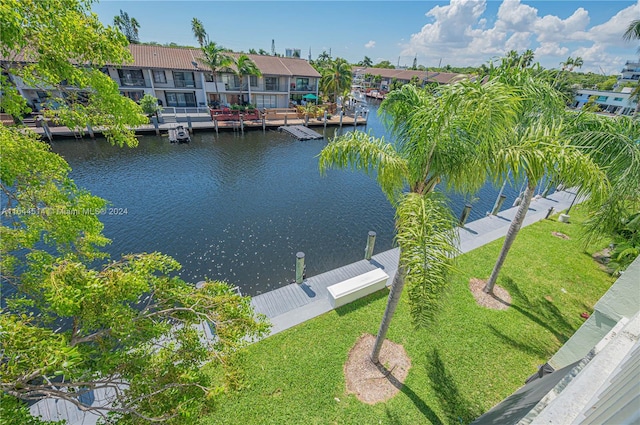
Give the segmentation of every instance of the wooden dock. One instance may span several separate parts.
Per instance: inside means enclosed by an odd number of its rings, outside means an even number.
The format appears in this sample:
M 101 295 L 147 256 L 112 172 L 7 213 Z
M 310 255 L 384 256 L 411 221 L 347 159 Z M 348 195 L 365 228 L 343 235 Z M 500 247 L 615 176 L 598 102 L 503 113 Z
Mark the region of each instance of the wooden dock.
M 288 126 L 284 126 L 278 127 L 279 131 L 283 131 L 295 137 L 299 140 L 322 139 L 324 136 L 316 131 L 304 126 L 300 125 L 292 125 Z

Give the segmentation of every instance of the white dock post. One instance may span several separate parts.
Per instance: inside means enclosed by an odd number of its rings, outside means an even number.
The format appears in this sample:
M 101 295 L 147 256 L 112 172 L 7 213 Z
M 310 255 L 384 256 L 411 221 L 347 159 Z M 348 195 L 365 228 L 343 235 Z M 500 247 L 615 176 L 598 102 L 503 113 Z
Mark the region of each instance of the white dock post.
M 93 130 L 90 124 L 91 123 L 87 123 L 87 129 L 89 134 L 92 139 L 95 139 L 95 135 Z
M 376 235 L 376 231 L 369 231 L 368 233 L 367 244 L 365 250 L 365 260 L 371 260 L 375 244 Z
M 324 129 L 326 129 L 327 125 L 327 112 L 325 109 L 324 114 Z
M 355 111 L 354 116 L 354 128 L 357 127 L 357 123 L 358 113 L 359 112 Z
M 301 284 L 303 282 L 304 278 L 305 260 L 305 256 L 304 252 L 297 252 L 296 257 L 296 282 L 297 284 Z
M 497 198 L 496 203 L 491 213 L 491 215 L 493 215 L 497 216 L 499 211 L 503 204 L 506 198 L 506 195 L 500 194 L 498 200 Z
M 188 128 L 189 133 L 192 134 L 193 132 L 193 130 L 191 118 L 188 114 L 187 118 Z
M 263 132 L 267 131 L 266 130 L 265 113 L 263 113 L 265 112 L 261 113 L 262 119 L 262 124 Z
M 305 114 L 305 126 L 308 127 L 309 115 L 307 114 Z
M 340 110 L 339 119 L 339 127 L 342 128 L 343 118 L 343 112 L 344 111 Z
M 153 125 L 154 125 L 156 135 L 158 135 L 160 134 L 159 130 L 159 126 L 157 118 L 154 116 L 155 117 L 151 117 Z
M 240 124 L 241 132 L 244 133 L 244 122 L 243 117 L 244 116 L 240 115 Z
M 214 126 L 216 134 L 217 136 L 218 134 L 218 121 L 217 117 L 214 117 L 213 122 L 214 120 Z

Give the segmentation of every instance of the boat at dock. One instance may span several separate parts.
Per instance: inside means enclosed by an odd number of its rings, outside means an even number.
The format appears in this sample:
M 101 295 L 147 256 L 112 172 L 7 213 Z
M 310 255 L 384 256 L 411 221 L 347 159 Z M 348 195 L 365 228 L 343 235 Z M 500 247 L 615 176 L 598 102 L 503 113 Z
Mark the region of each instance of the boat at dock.
M 169 129 L 169 141 L 172 143 L 189 143 L 191 140 L 188 130 L 182 125 L 175 126 L 177 127 Z

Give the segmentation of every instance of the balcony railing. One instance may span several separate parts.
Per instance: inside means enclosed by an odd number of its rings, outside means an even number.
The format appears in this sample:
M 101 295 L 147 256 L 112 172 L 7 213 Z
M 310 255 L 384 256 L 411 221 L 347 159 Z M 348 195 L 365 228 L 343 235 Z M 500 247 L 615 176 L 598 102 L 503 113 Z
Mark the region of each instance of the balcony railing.
M 121 78 L 120 81 L 120 86 L 125 86 L 146 87 L 146 86 L 144 78 Z
M 265 91 L 280 91 L 279 84 L 266 84 L 265 87 Z
M 316 86 L 314 85 L 296 85 L 292 84 L 291 86 L 291 90 L 294 91 L 310 91 L 315 92 L 316 90 Z
M 183 80 L 174 80 L 175 87 L 185 88 L 195 88 L 196 86 L 195 81 L 191 80 L 181 81 Z

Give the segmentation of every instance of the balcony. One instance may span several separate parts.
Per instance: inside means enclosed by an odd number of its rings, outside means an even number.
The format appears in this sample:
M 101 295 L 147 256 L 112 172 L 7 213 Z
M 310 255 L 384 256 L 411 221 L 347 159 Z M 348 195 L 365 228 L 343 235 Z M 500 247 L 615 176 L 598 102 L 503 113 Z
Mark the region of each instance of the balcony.
M 265 91 L 273 91 L 275 92 L 280 91 L 279 84 L 265 84 Z
M 185 80 L 187 81 L 179 80 L 174 80 L 174 84 L 176 88 L 195 88 L 196 86 L 195 81 L 191 80 Z
M 120 85 L 124 87 L 146 87 L 145 81 L 144 78 L 120 78 Z
M 301 85 L 291 84 L 291 91 L 301 91 L 312 92 L 316 92 L 316 86 L 314 85 Z

